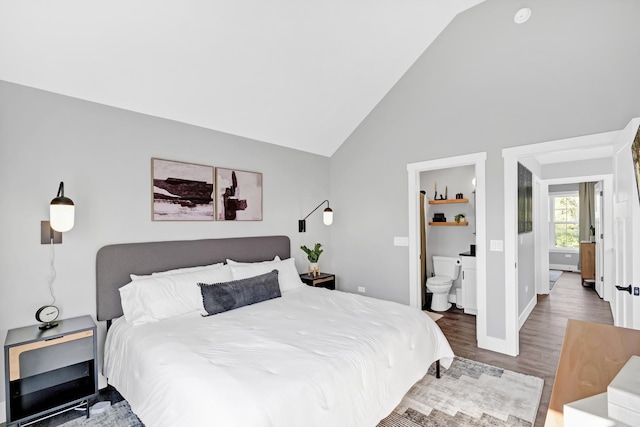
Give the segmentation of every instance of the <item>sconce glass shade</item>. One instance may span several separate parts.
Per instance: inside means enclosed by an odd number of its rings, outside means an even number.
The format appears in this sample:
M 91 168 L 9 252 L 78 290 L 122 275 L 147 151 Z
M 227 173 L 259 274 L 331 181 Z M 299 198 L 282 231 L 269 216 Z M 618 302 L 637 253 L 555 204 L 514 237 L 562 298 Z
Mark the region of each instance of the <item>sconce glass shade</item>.
M 325 225 L 331 225 L 333 221 L 333 212 L 329 205 L 329 201 L 325 200 L 312 211 L 303 219 L 298 221 L 299 225 L 299 232 L 306 232 L 306 219 L 314 212 L 318 209 L 325 203 L 327 203 L 327 208 L 324 209 L 323 214 L 323 221 Z
M 75 207 L 72 200 L 64 196 L 64 185 L 61 181 L 59 188 L 57 197 L 52 200 L 50 204 L 50 224 L 53 229 L 59 232 L 66 232 L 72 229 L 74 225 Z
M 333 211 L 328 206 L 323 212 L 323 221 L 325 225 L 331 225 L 333 221 Z

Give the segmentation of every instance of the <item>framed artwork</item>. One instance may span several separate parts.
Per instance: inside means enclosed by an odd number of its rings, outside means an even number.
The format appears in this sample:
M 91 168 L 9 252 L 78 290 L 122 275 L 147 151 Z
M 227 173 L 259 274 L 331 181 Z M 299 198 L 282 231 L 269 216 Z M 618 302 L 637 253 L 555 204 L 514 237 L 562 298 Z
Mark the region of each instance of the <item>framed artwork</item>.
M 152 220 L 157 221 L 214 221 L 214 202 L 213 198 L 214 182 L 214 168 L 209 166 L 152 158 L 151 163 L 152 185 Z
M 518 162 L 518 234 L 527 233 L 532 231 L 532 209 L 533 203 L 532 180 L 532 175 L 531 171 Z
M 633 162 L 637 188 L 639 200 L 640 200 L 640 128 L 639 128 L 631 145 Z
M 215 168 L 216 182 L 216 219 L 222 221 L 262 221 L 262 173 L 243 171 L 233 169 L 221 168 Z

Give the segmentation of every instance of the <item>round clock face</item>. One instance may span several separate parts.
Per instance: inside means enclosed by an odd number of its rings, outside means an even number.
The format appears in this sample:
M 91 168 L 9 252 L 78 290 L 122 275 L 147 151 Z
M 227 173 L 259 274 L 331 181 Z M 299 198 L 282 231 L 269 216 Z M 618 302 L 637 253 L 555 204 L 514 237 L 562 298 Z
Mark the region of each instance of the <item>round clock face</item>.
M 46 305 L 37 310 L 35 315 L 36 319 L 41 322 L 46 322 L 44 323 L 52 322 L 56 320 L 59 314 L 59 310 L 56 306 L 52 305 Z

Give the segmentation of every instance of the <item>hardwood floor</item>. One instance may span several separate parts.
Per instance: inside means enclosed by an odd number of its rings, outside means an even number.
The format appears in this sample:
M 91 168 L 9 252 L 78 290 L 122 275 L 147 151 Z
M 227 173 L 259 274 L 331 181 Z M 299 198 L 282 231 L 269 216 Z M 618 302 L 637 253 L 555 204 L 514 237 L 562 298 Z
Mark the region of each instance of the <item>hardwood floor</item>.
M 455 307 L 444 313 L 444 317 L 437 322 L 447 337 L 454 352 L 458 356 L 470 359 L 522 373 L 544 378 L 544 386 L 535 426 L 544 426 L 544 424 L 559 358 L 567 320 L 571 318 L 612 325 L 613 321 L 609 303 L 599 298 L 594 289 L 582 287 L 579 274 L 564 272 L 554 286 L 549 295 L 539 295 L 537 305 L 520 331 L 520 353 L 517 358 L 478 348 L 476 344 L 475 316 L 467 315 Z

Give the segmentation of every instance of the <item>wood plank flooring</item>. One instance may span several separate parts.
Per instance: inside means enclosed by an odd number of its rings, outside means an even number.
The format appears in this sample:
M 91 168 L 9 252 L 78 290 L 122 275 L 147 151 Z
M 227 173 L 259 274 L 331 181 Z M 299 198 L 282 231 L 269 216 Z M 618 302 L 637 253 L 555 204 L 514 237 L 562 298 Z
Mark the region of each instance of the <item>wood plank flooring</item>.
M 478 348 L 476 344 L 476 316 L 466 315 L 455 307 L 444 313 L 444 318 L 439 320 L 438 324 L 448 339 L 456 355 L 514 371 L 543 378 L 544 386 L 535 426 L 543 426 L 545 420 L 558 362 L 567 320 L 571 318 L 606 324 L 614 324 L 609 303 L 599 298 L 594 289 L 582 287 L 579 274 L 564 272 L 554 286 L 549 295 L 539 295 L 537 305 L 520 331 L 520 353 L 517 358 Z

